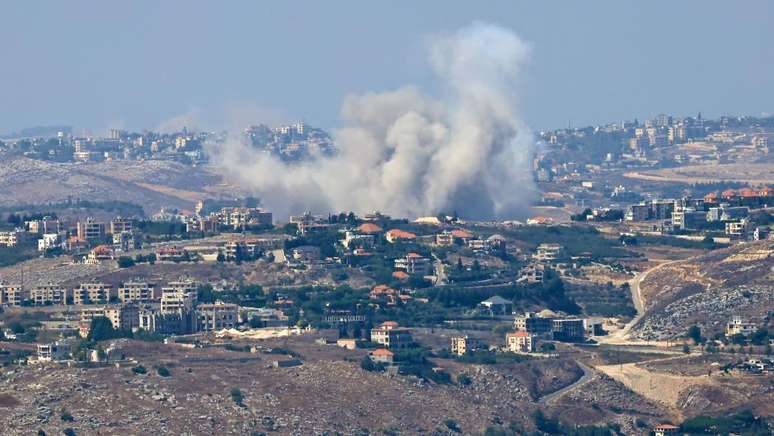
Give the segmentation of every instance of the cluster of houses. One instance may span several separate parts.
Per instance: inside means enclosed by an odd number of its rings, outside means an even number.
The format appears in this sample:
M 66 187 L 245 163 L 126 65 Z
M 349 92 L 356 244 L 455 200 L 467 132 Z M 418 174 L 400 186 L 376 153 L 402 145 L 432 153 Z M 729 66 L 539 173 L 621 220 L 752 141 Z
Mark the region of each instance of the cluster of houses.
M 570 260 L 561 244 L 551 243 L 542 243 L 537 247 L 535 252 L 529 262 L 520 270 L 517 282 L 534 283 L 542 283 L 547 269 L 552 269 L 561 272 L 566 271 L 571 268 L 567 261 Z
M 134 225 L 134 220 L 118 216 L 106 223 L 89 218 L 77 222 L 72 227 L 57 218 L 47 217 L 27 221 L 20 226 L 11 231 L 0 232 L 0 246 L 13 247 L 36 244 L 38 251 L 44 252 L 55 251 L 78 254 L 82 252 L 90 246 L 100 244 L 113 250 L 127 251 L 139 247 L 140 243 L 139 233 Z
M 665 223 L 663 228 L 673 231 L 698 231 L 712 228 L 722 230 L 732 239 L 740 239 L 763 240 L 769 236 L 768 227 L 754 226 L 749 218 L 751 209 L 764 208 L 774 204 L 774 189 L 767 186 L 759 189 L 745 188 L 738 190 L 729 189 L 720 193 L 712 192 L 702 198 L 692 198 L 651 200 L 630 206 L 625 215 L 627 221 L 643 221 L 658 220 Z
M 198 302 L 198 283 L 188 279 L 170 282 L 163 286 L 158 286 L 152 283 L 135 281 L 127 282 L 116 288 L 106 283 L 85 283 L 73 289 L 54 286 L 37 287 L 27 291 L 18 286 L 0 286 L 0 304 L 11 306 L 36 305 L 77 306 L 72 308 L 63 307 L 61 318 L 48 322 L 50 328 L 62 331 L 77 330 L 82 337 L 88 336 L 93 318 L 106 317 L 117 331 L 145 331 L 151 333 L 184 334 L 236 328 L 244 324 L 261 327 L 278 327 L 287 326 L 288 318 L 280 309 L 241 307 L 237 305 L 218 301 L 211 303 Z

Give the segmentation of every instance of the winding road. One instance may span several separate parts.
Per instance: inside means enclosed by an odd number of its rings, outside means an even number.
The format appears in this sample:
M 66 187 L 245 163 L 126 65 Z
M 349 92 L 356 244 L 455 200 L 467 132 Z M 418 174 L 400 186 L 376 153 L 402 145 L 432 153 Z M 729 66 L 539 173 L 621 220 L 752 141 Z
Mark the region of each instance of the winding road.
M 576 361 L 577 365 L 582 369 L 583 375 L 573 383 L 547 395 L 542 396 L 537 402 L 541 404 L 546 404 L 562 396 L 568 392 L 585 384 L 590 381 L 594 373 L 593 369 L 582 363 Z

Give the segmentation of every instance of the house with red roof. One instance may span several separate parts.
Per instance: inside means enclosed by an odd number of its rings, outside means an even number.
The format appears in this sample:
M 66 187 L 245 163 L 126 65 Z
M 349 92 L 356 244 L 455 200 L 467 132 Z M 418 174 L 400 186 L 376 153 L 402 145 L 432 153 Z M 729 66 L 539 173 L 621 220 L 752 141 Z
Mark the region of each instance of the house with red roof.
M 398 229 L 392 229 L 385 233 L 385 238 L 388 242 L 393 243 L 399 240 L 415 240 L 417 236 L 413 233 L 409 232 Z
M 381 348 L 374 351 L 370 353 L 369 357 L 374 363 L 378 363 L 386 365 L 391 365 L 394 361 L 394 353 L 386 349 Z

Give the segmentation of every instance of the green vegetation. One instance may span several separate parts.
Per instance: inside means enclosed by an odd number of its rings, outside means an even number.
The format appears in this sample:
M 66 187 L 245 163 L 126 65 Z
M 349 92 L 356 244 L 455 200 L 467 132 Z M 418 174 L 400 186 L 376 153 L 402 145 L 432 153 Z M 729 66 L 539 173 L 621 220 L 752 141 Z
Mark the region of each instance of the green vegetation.
M 445 426 L 450 430 L 455 433 L 459 433 L 462 431 L 457 422 L 452 419 L 448 419 L 444 421 Z
M 240 389 L 236 388 L 234 388 L 230 391 L 230 395 L 235 404 L 236 404 L 241 407 L 246 407 L 244 403 L 244 398 L 242 393 Z
M 703 339 L 700 327 L 694 325 L 688 328 L 687 335 L 690 339 L 692 339 L 695 344 L 700 344 L 704 342 L 704 337 Z
M 119 330 L 115 330 L 111 322 L 108 318 L 101 316 L 95 317 L 92 320 L 88 337 L 89 341 L 97 342 L 98 341 L 131 336 L 131 332 L 127 332 Z
M 0 247 L 0 267 L 12 265 L 34 258 L 38 254 L 34 246 L 18 246 L 16 247 Z
M 62 409 L 61 413 L 60 418 L 63 422 L 74 422 L 75 420 L 73 416 L 65 409 Z
M 468 386 L 472 384 L 472 379 L 468 375 L 464 373 L 459 373 L 456 379 L 458 384 L 462 386 Z
M 617 424 L 608 424 L 605 426 L 569 426 L 562 424 L 559 420 L 545 416 L 541 410 L 537 410 L 533 417 L 535 425 L 540 432 L 551 435 L 589 436 L 612 436 L 620 433 L 620 426 Z
M 466 363 L 473 364 L 495 365 L 496 364 L 509 364 L 523 362 L 531 359 L 528 356 L 509 352 L 499 353 L 487 350 L 480 350 L 468 353 L 462 356 L 457 356 L 456 360 Z
M 170 377 L 171 375 L 170 371 L 165 366 L 161 366 L 157 368 L 157 374 L 162 377 Z
M 639 235 L 635 238 L 638 244 L 663 245 L 681 248 L 692 249 L 707 249 L 711 250 L 725 247 L 725 245 L 716 243 L 714 241 L 710 236 L 700 241 L 667 236 Z
M 147 373 L 147 369 L 143 366 L 141 365 L 139 365 L 132 368 L 132 372 L 138 375 L 142 375 Z
M 684 421 L 680 427 L 682 432 L 691 435 L 700 435 L 705 434 L 709 435 L 722 434 L 737 434 L 749 436 L 757 436 L 770 435 L 773 430 L 768 423 L 763 417 L 756 417 L 750 410 L 746 410 L 731 416 L 712 418 L 714 417 L 698 416 Z
M 69 200 L 59 202 L 42 204 L 28 204 L 22 205 L 0 206 L 0 213 L 23 214 L 33 217 L 46 215 L 51 216 L 56 216 L 57 214 L 50 211 L 64 209 L 85 209 L 102 210 L 117 215 L 128 217 L 134 216 L 139 217 L 145 216 L 144 212 L 141 206 L 133 203 L 115 200 L 100 201 L 80 200 L 75 201 Z
M 635 257 L 637 254 L 624 249 L 615 240 L 607 239 L 596 228 L 586 225 L 576 224 L 567 226 L 530 226 L 507 230 L 497 231 L 504 236 L 513 238 L 531 245 L 533 249 L 542 243 L 557 243 L 563 246 L 569 256 L 588 255 L 593 259 Z M 485 232 L 492 230 L 479 227 L 478 231 Z
M 120 256 L 117 261 L 118 267 L 121 268 L 127 268 L 131 267 L 135 265 L 135 261 L 129 256 Z

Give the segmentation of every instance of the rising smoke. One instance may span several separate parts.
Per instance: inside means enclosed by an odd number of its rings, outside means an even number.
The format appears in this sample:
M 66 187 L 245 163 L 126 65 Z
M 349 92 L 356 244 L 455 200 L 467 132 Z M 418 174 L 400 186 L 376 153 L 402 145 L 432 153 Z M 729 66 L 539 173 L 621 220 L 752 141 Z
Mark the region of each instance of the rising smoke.
M 321 212 L 336 211 L 368 212 L 377 210 L 398 217 L 413 217 L 455 211 L 468 218 L 512 218 L 524 215 L 533 191 L 529 167 L 534 138 L 519 116 L 517 109 L 516 83 L 529 54 L 529 47 L 512 32 L 496 26 L 477 23 L 455 32 L 430 38 L 428 44 L 429 61 L 441 85 L 440 97 L 432 97 L 411 86 L 392 91 L 346 97 L 342 110 L 344 127 L 333 132 L 340 153 L 299 164 L 287 164 L 238 140 L 230 141 L 209 152 L 213 161 L 235 177 L 234 181 L 261 197 L 263 203 L 280 217 L 306 210 Z

